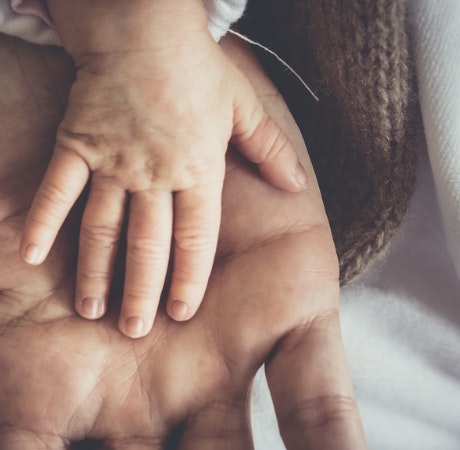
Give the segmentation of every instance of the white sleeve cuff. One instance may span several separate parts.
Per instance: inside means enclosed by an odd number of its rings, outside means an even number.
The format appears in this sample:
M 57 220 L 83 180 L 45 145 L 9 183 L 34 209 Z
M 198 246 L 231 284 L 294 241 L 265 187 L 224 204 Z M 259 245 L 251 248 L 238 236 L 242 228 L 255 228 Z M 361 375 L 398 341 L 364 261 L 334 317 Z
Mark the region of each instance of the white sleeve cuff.
M 225 35 L 233 23 L 235 23 L 243 14 L 248 0 L 203 0 L 208 14 L 208 27 L 211 34 L 216 41 L 219 41 L 221 37 Z
M 60 40 L 57 31 L 47 19 L 46 12 L 41 6 L 41 3 L 36 1 L 6 0 L 0 0 L 0 33 L 2 33 L 18 37 L 30 42 L 42 45 L 60 45 Z

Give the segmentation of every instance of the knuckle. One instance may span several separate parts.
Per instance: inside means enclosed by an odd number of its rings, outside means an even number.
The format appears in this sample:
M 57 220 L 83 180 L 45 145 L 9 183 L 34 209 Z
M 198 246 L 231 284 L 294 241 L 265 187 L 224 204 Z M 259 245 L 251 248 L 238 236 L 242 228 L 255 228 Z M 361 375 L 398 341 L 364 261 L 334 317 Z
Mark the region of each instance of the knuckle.
M 214 251 L 215 243 L 215 239 L 205 230 L 199 227 L 190 228 L 190 226 L 182 229 L 176 229 L 174 235 L 174 243 L 176 248 L 187 253 L 204 252 Z
M 152 261 L 162 260 L 168 256 L 169 252 L 169 247 L 155 240 L 150 238 L 131 237 L 128 239 L 127 256 L 129 260 L 139 263 L 153 262 Z
M 120 229 L 117 225 L 95 224 L 87 223 L 83 222 L 81 226 L 80 235 L 82 244 L 86 242 L 90 247 L 96 243 L 100 246 L 102 245 L 103 249 L 112 250 L 119 242 Z
M 233 139 L 239 142 L 246 142 L 252 140 L 255 135 L 257 131 L 259 131 L 264 128 L 267 117 L 260 108 L 254 108 L 251 112 L 249 116 L 245 118 L 244 123 L 241 119 L 238 124 L 237 122 L 234 127 L 236 130 L 241 129 L 240 132 L 233 135 Z M 255 124 L 250 127 L 246 127 L 245 123 Z
M 289 140 L 287 136 L 284 132 L 269 115 L 264 114 L 255 127 L 247 130 L 236 137 L 236 144 L 241 143 L 247 143 L 256 142 L 259 150 L 254 156 L 253 162 L 257 164 L 275 159 L 289 147 Z
M 68 194 L 58 186 L 49 183 L 47 184 L 43 184 L 40 189 L 39 194 L 36 199 L 37 206 L 51 215 L 49 207 L 62 209 L 67 207 L 71 202 Z
M 211 172 L 216 168 L 217 164 L 216 159 L 208 156 L 207 154 L 202 156 L 197 156 L 190 160 L 186 162 L 185 169 L 192 176 L 196 177 L 200 177 L 204 174 L 207 174 Z
M 31 228 L 46 230 L 49 232 L 55 232 L 58 226 L 58 221 L 53 215 L 49 214 L 42 214 L 38 215 L 36 214 L 34 215 L 30 215 L 27 219 L 27 229 L 33 229 Z
M 64 127 L 62 123 L 58 130 L 57 136 L 57 140 L 59 144 L 59 150 L 63 152 L 76 152 L 72 149 L 76 146 L 92 147 L 96 147 L 98 144 L 96 137 L 92 134 L 75 132 L 70 129 L 72 128 Z
M 123 308 L 126 312 L 131 309 L 137 310 L 142 309 L 147 314 L 152 311 L 151 305 L 156 301 L 152 292 L 151 286 L 145 286 L 140 283 L 135 284 L 131 283 L 126 283 L 123 293 Z
M 110 272 L 106 270 L 102 269 L 96 269 L 92 267 L 87 267 L 80 265 L 77 270 L 77 277 L 80 282 L 90 282 L 94 281 L 106 283 L 109 283 L 111 280 Z
M 218 152 L 214 155 L 207 154 L 199 155 L 194 155 L 193 158 L 177 159 L 173 167 L 167 171 L 163 178 L 169 180 L 169 183 L 174 186 L 174 191 L 183 191 L 196 186 L 202 186 L 211 183 L 215 183 L 224 177 L 225 165 L 225 161 L 224 157 L 225 151 L 225 147 L 222 152 Z M 217 143 L 215 149 L 220 145 Z M 158 176 L 156 179 L 160 179 Z
M 151 300 L 151 294 L 149 297 L 147 290 L 136 288 L 125 288 L 123 295 L 123 307 L 127 312 L 131 309 L 138 310 L 142 304 L 143 305 Z
M 275 124 L 271 119 L 268 119 L 268 122 L 265 126 L 264 133 L 266 145 L 264 159 L 267 161 L 271 161 L 277 159 L 285 150 L 288 146 L 289 142 L 287 137 L 285 133 L 278 127 Z

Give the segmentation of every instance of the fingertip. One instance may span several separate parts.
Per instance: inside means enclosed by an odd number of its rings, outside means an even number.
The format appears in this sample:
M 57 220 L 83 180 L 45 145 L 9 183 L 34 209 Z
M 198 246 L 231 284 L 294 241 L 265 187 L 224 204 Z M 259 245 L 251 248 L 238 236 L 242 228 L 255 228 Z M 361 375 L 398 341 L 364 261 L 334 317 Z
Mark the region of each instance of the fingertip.
M 41 247 L 34 243 L 28 243 L 23 245 L 21 251 L 21 255 L 23 260 L 28 264 L 33 265 L 37 265 L 41 264 L 44 260 L 46 256 L 45 251 Z
M 103 300 L 97 298 L 91 297 L 87 297 L 76 303 L 76 310 L 83 318 L 91 320 L 99 319 L 103 316 L 105 312 L 105 308 Z
M 122 333 L 126 336 L 130 338 L 135 339 L 141 338 L 145 336 L 149 333 L 151 327 L 149 327 L 146 320 L 139 316 L 130 316 L 125 320 L 120 322 L 120 326 L 119 327 Z
M 180 300 L 175 299 L 168 302 L 168 314 L 173 320 L 178 321 L 185 321 L 190 319 L 194 315 L 190 308 L 188 304 Z
M 293 180 L 297 186 L 298 190 L 304 190 L 307 188 L 308 184 L 308 179 L 306 171 L 302 165 L 299 160 L 296 166 L 293 176 Z
M 297 162 L 293 168 L 282 167 L 266 164 L 259 165 L 259 170 L 262 177 L 273 186 L 282 190 L 295 193 L 305 191 L 308 187 L 308 177 L 306 171 L 300 162 Z

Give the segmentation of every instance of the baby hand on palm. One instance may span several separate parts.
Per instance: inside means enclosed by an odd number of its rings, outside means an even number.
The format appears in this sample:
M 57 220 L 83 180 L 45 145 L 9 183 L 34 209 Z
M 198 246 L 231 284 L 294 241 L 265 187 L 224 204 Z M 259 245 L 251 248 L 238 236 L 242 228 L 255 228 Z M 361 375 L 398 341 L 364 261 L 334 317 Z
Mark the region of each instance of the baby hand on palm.
M 89 193 L 81 226 L 77 272 L 76 309 L 82 316 L 92 319 L 101 317 L 105 312 L 117 254 L 124 227 L 127 222 L 126 264 L 123 296 L 119 322 L 120 331 L 131 337 L 143 337 L 152 327 L 169 266 L 172 278 L 167 296 L 167 312 L 175 320 L 186 320 L 194 315 L 203 297 L 212 267 L 220 224 L 222 187 L 225 169 L 225 155 L 229 141 L 233 142 L 248 159 L 257 165 L 263 177 L 277 187 L 295 192 L 305 188 L 305 176 L 292 145 L 278 126 L 269 118 L 248 81 L 210 38 L 204 37 L 172 48 L 144 49 L 110 54 L 88 55 L 80 61 L 77 77 L 70 94 L 66 113 L 58 131 L 54 154 L 29 213 L 21 245 L 22 256 L 28 263 L 39 264 L 45 259 L 70 209 L 89 182 Z

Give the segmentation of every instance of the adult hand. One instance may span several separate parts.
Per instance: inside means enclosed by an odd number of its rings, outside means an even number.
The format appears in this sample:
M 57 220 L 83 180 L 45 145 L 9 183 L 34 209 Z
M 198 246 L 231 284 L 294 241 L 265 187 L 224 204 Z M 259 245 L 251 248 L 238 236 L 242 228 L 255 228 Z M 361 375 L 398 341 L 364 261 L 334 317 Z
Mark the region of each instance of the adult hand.
M 134 450 L 168 448 L 203 449 L 249 449 L 253 447 L 248 417 L 248 399 L 253 376 L 264 362 L 283 438 L 288 449 L 365 449 L 361 426 L 345 361 L 338 320 L 338 269 L 330 232 L 312 169 L 302 154 L 309 172 L 310 188 L 300 194 L 289 194 L 268 186 L 236 153 L 230 155 L 223 199 L 223 218 L 217 258 L 202 307 L 191 321 L 180 324 L 169 319 L 162 305 L 150 335 L 135 341 L 122 336 L 117 328 L 117 288 L 109 315 L 94 323 L 77 316 L 73 308 L 76 237 L 80 218 L 77 210 L 68 220 L 46 262 L 39 267 L 28 266 L 20 260 L 17 250 L 27 209 L 47 161 L 60 103 L 55 93 L 64 67 L 58 56 L 2 39 L 0 43 L 0 65 L 7 69 L 1 80 L 7 108 L 0 112 L 2 126 L 0 228 L 0 448 L 11 450 L 63 449 L 86 439 L 87 448 Z M 222 45 L 255 84 L 264 103 L 303 153 L 304 146 L 287 108 L 251 57 L 231 40 Z

